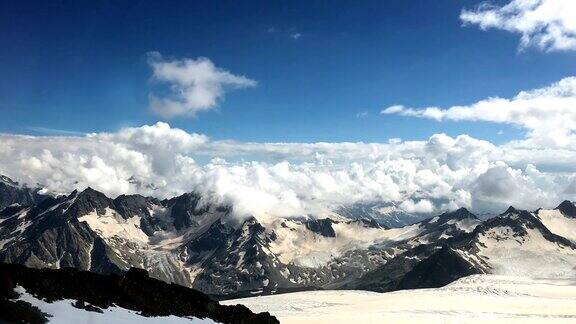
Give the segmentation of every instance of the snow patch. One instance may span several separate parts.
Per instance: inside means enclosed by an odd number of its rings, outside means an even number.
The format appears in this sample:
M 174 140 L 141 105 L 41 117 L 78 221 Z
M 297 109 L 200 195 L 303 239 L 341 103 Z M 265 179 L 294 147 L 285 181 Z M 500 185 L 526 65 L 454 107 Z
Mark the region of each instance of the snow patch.
M 145 317 L 140 315 L 135 311 L 113 306 L 103 309 L 103 313 L 93 312 L 77 308 L 71 305 L 76 301 L 67 299 L 63 300 L 55 301 L 51 303 L 41 300 L 26 292 L 23 287 L 19 286 L 15 289 L 20 295 L 18 299 L 29 303 L 39 308 L 41 311 L 50 315 L 49 321 L 55 323 L 72 324 L 79 323 L 106 324 L 110 323 L 127 324 L 148 324 L 157 323 L 178 324 L 183 323 L 202 324 L 208 324 L 217 323 L 209 319 L 201 319 L 190 317 L 162 316 L 158 317 Z
M 562 236 L 576 243 L 576 219 L 566 217 L 558 210 L 539 210 L 537 214 L 538 217 L 545 226 L 553 233 L 557 235 Z
M 493 268 L 492 271 L 494 274 L 518 276 L 537 278 L 576 278 L 576 270 L 574 266 L 576 263 L 576 251 L 549 241 L 536 229 L 526 229 L 527 234 L 523 236 L 517 235 L 509 226 L 502 226 L 491 229 L 479 237 L 479 256 L 485 258 Z
M 455 225 L 458 229 L 467 233 L 469 233 L 473 231 L 481 222 L 476 219 L 472 218 L 464 218 L 466 219 L 459 220 L 455 220 L 453 219 L 447 222 L 447 224 L 451 224 Z
M 137 216 L 127 219 L 122 218 L 117 212 L 107 207 L 103 215 L 99 215 L 96 210 L 77 219 L 81 222 L 86 222 L 90 228 L 105 238 L 111 238 L 115 236 L 134 242 L 147 243 L 149 238 L 140 228 L 140 218 Z
M 463 323 L 567 323 L 576 322 L 576 285 L 575 281 L 557 280 L 539 280 L 524 278 L 487 275 L 474 275 L 459 280 L 443 288 L 429 289 L 406 290 L 388 293 L 379 293 L 363 291 L 311 291 L 256 297 L 225 301 L 224 304 L 242 304 L 256 312 L 268 311 L 279 319 L 281 323 L 336 323 Z
M 414 237 L 422 232 L 422 228 L 417 224 L 400 228 L 387 229 L 367 227 L 358 222 L 341 222 L 332 224 L 336 237 L 327 237 L 311 231 L 301 222 L 293 220 L 280 219 L 270 225 L 270 227 L 276 235 L 276 239 L 270 243 L 270 249 L 284 264 L 293 263 L 302 267 L 318 268 L 324 266 L 331 260 L 340 256 L 346 252 L 359 249 L 366 249 L 373 245 L 406 240 Z

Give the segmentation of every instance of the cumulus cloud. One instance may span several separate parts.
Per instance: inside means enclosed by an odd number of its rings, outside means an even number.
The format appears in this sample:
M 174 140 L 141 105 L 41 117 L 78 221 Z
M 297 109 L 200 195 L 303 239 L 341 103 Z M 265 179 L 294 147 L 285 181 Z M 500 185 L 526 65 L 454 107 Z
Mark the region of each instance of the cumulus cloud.
M 503 6 L 496 6 L 484 3 L 474 10 L 463 10 L 460 15 L 460 19 L 466 24 L 475 24 L 484 30 L 492 28 L 505 30 L 511 32 L 521 34 L 520 48 L 535 46 L 546 51 L 559 51 L 576 50 L 576 2 L 572 0 L 513 0 Z
M 179 154 L 188 154 L 192 152 L 202 144 L 208 142 L 208 137 L 204 135 L 192 133 L 188 133 L 180 129 L 171 128 L 168 123 L 159 122 L 154 125 L 145 125 L 141 127 L 124 128 L 115 133 L 97 133 L 89 134 L 88 137 L 104 143 L 116 143 L 129 150 L 141 153 L 145 155 L 154 169 L 155 173 L 165 176 L 175 171 L 176 160 L 173 158 Z
M 83 136 L 44 136 L 0 135 L 0 173 L 32 185 L 38 183 L 53 192 L 65 192 L 90 186 L 111 196 L 127 193 L 139 193 L 163 198 L 191 191 L 199 192 L 210 201 L 232 204 L 236 214 L 261 217 L 313 215 L 326 217 L 337 207 L 358 202 L 379 201 L 392 202 L 408 212 L 431 213 L 463 206 L 479 211 L 499 211 L 511 203 L 520 208 L 552 207 L 563 199 L 575 199 L 574 179 L 576 152 L 573 148 L 553 149 L 549 148 L 500 146 L 465 135 L 453 137 L 438 133 L 423 141 L 406 141 L 394 140 L 383 143 L 257 143 L 231 141 L 214 141 L 203 135 L 186 132 L 163 123 L 125 128 L 111 133 L 96 133 Z M 558 164 L 553 167 L 549 166 L 550 161 Z
M 164 59 L 159 52 L 151 52 L 148 61 L 153 71 L 153 79 L 161 83 L 169 84 L 169 91 L 164 95 L 150 94 L 150 107 L 153 112 L 167 118 L 184 115 L 189 116 L 194 116 L 200 112 L 214 109 L 224 97 L 226 92 L 232 89 L 248 88 L 256 86 L 258 82 L 243 76 L 235 75 L 221 68 L 215 66 L 210 59 L 203 57 L 192 59 L 187 58 L 172 60 Z
M 437 107 L 428 107 L 420 109 L 409 108 L 399 105 L 395 105 L 382 110 L 381 114 L 393 114 L 432 119 L 439 121 L 445 120 L 460 121 L 482 121 L 518 125 L 528 130 L 529 141 L 523 143 L 549 147 L 567 147 L 576 144 L 575 132 L 576 128 L 576 77 L 568 77 L 546 87 L 520 92 L 514 97 L 509 99 L 496 97 L 485 99 L 469 105 L 461 106 L 455 106 L 444 109 Z

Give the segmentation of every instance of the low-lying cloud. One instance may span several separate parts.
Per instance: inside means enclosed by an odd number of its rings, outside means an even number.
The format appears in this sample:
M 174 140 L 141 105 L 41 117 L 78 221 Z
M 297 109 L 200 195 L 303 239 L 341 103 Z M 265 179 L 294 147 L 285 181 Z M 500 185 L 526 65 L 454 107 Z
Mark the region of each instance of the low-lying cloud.
M 366 201 L 392 202 L 408 212 L 428 213 L 465 206 L 478 211 L 497 211 L 509 204 L 522 208 L 552 207 L 561 200 L 575 198 L 574 179 L 576 152 L 568 149 L 532 148 L 516 148 L 508 144 L 499 146 L 464 135 L 453 137 L 438 133 L 423 141 L 391 141 L 387 143 L 250 143 L 233 141 L 214 141 L 203 135 L 189 133 L 160 122 L 154 125 L 126 128 L 113 133 L 96 133 L 81 137 L 0 135 L 0 173 L 30 184 L 38 183 L 53 192 L 65 192 L 90 186 L 112 196 L 128 193 L 138 193 L 160 197 L 167 197 L 195 190 L 214 202 L 232 204 L 237 215 L 275 216 L 326 215 L 339 206 Z M 558 164 L 540 166 L 541 161 L 554 161 Z M 210 161 L 201 164 L 197 160 Z

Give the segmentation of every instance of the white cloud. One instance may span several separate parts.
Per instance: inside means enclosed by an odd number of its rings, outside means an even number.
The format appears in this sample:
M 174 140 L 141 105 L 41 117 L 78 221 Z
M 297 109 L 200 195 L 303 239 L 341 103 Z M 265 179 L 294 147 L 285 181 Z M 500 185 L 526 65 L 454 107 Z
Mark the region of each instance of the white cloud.
M 576 148 L 559 149 L 531 147 L 499 146 L 464 135 L 452 137 L 439 133 L 424 141 L 391 141 L 384 143 L 252 143 L 233 141 L 214 141 L 203 135 L 190 133 L 170 127 L 166 122 L 153 125 L 125 128 L 113 133 L 96 133 L 81 137 L 0 135 L 0 173 L 30 184 L 40 183 L 51 191 L 64 192 L 89 186 L 114 196 L 124 193 L 139 193 L 161 197 L 168 197 L 188 191 L 197 191 L 214 201 L 232 203 L 237 214 L 259 216 L 328 215 L 334 207 L 355 202 L 376 200 L 394 202 L 407 211 L 425 213 L 465 206 L 480 211 L 499 211 L 511 203 L 520 208 L 552 207 L 564 199 L 575 199 L 574 180 Z
M 409 199 L 402 202 L 399 207 L 405 211 L 409 213 L 430 213 L 434 211 L 434 205 L 428 200 L 424 199 L 417 201 L 419 202 L 415 202 L 411 199 Z
M 479 206 L 488 206 L 492 204 L 505 205 L 522 205 L 524 209 L 534 210 L 540 207 L 540 202 L 545 201 L 555 201 L 558 194 L 563 195 L 557 191 L 561 188 L 555 188 L 557 185 L 552 178 L 542 173 L 532 165 L 528 165 L 524 170 L 514 169 L 501 162 L 493 165 L 476 179 L 471 186 L 471 193 Z M 563 183 L 565 178 L 554 179 Z M 563 184 L 559 187 L 569 188 Z
M 67 130 L 51 128 L 38 126 L 28 126 L 27 129 L 37 133 L 43 134 L 54 135 L 80 136 L 87 134 L 79 131 Z
M 300 33 L 293 33 L 289 35 L 291 36 L 290 37 L 295 40 L 297 40 L 301 38 L 302 36 L 302 34 Z
M 463 10 L 460 15 L 460 19 L 466 24 L 476 24 L 483 30 L 494 28 L 521 34 L 521 49 L 530 46 L 535 46 L 541 49 L 551 51 L 559 51 L 576 50 L 576 1 L 570 0 L 513 0 L 501 7 L 483 3 L 475 10 Z
M 381 114 L 393 114 L 432 119 L 439 121 L 445 120 L 462 121 L 482 121 L 518 125 L 528 130 L 528 140 L 524 144 L 538 145 L 544 147 L 567 147 L 576 144 L 576 77 L 567 77 L 549 86 L 528 91 L 523 91 L 510 99 L 495 97 L 479 101 L 470 105 L 462 106 L 455 106 L 444 109 L 437 107 L 428 107 L 420 109 L 409 108 L 399 105 L 392 106 L 383 110 Z
M 169 118 L 182 115 L 193 116 L 200 112 L 214 109 L 223 98 L 227 90 L 252 87 L 256 86 L 258 82 L 243 76 L 235 75 L 223 69 L 216 67 L 210 59 L 202 57 L 195 59 L 166 60 L 157 52 L 151 52 L 149 56 L 149 63 L 153 70 L 153 77 L 156 81 L 169 84 L 170 92 L 165 97 L 154 94 L 150 94 L 150 107 L 152 111 L 164 117 Z
M 204 135 L 192 133 L 188 133 L 180 129 L 171 128 L 167 123 L 159 122 L 154 125 L 146 125 L 136 128 L 124 128 L 115 133 L 105 133 L 89 134 L 88 137 L 104 142 L 120 144 L 127 149 L 142 153 L 146 156 L 157 174 L 166 176 L 175 171 L 175 166 L 176 162 L 174 157 L 179 154 L 190 154 L 202 144 L 208 142 L 208 137 Z

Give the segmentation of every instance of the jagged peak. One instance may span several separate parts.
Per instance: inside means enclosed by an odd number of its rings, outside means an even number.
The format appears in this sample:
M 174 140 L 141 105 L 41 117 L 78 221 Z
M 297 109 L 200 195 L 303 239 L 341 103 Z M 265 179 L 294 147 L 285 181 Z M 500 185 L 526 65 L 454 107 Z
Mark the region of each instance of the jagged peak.
M 80 192 L 75 191 L 70 195 L 68 197 L 72 204 L 68 212 L 80 216 L 85 215 L 94 211 L 95 209 L 100 214 L 105 212 L 105 208 L 109 207 L 113 207 L 113 200 L 109 198 L 104 194 L 90 187 L 89 187 Z
M 201 196 L 201 195 L 195 192 L 186 192 L 176 197 L 186 198 L 190 199 L 191 198 L 200 198 Z
M 128 203 L 126 202 L 134 203 L 138 203 L 143 204 L 148 203 L 152 203 L 160 205 L 162 203 L 157 198 L 145 196 L 138 194 L 122 194 L 115 198 L 114 201 L 116 203 Z
M 532 221 L 533 217 L 534 219 L 534 214 L 531 212 L 526 210 L 520 209 L 518 209 L 512 206 L 510 206 L 506 211 L 499 215 L 499 216 L 504 218 L 519 219 L 519 218 Z
M 562 203 L 555 208 L 556 209 L 558 210 L 563 214 L 570 217 L 576 217 L 576 205 L 572 202 L 568 200 L 564 200 Z
M 265 232 L 264 226 L 253 216 L 249 216 L 249 217 L 245 219 L 241 222 L 240 227 L 236 230 L 240 237 L 244 237 L 244 239 L 254 238 Z
M 465 213 L 472 214 L 468 209 L 464 207 L 461 207 L 459 208 L 454 212 L 462 213 Z
M 461 207 L 453 211 L 443 213 L 440 217 L 442 219 L 447 220 L 451 219 L 455 219 L 462 220 L 460 219 L 470 218 L 477 219 L 477 217 L 466 208 L 465 207 Z
M 19 186 L 19 183 L 13 180 L 7 176 L 3 175 L 0 174 L 0 182 L 10 186 L 16 187 Z
M 361 218 L 353 220 L 352 220 L 345 222 L 348 224 L 358 224 L 361 226 L 371 228 L 383 228 L 388 229 L 388 227 L 380 224 L 376 221 L 374 219 L 366 218 Z
M 94 193 L 99 193 L 98 191 L 89 186 L 87 187 L 82 191 L 80 192 L 83 193 L 89 193 L 87 194 Z
M 170 205 L 177 203 L 187 202 L 193 200 L 193 201 L 197 201 L 201 199 L 201 195 L 197 193 L 193 192 L 186 192 L 182 194 L 168 199 L 163 200 L 163 203 Z
M 137 199 L 144 198 L 144 199 L 148 198 L 139 194 L 121 194 L 115 198 L 115 200 L 117 199 L 121 200 L 122 199 Z
M 161 204 L 159 200 L 154 198 L 144 196 L 137 194 L 133 194 L 129 195 L 121 195 L 117 197 L 113 200 L 114 209 L 121 215 L 126 219 L 130 218 L 135 216 L 146 217 L 150 215 L 150 210 L 151 206 Z
M 336 234 L 331 224 L 339 223 L 329 218 L 324 218 L 322 219 L 310 219 L 305 222 L 305 227 L 311 231 L 326 237 L 335 237 Z
M 78 194 L 77 198 L 98 199 L 106 199 L 106 200 L 110 199 L 105 194 L 90 187 L 88 187 L 82 191 Z
M 252 216 L 250 216 L 243 220 L 241 227 L 249 227 L 258 224 L 260 224 L 256 217 Z
M 499 215 L 517 214 L 521 212 L 521 211 L 512 206 L 509 206 L 504 212 Z
M 67 195 L 62 195 L 68 198 L 66 199 L 72 199 L 77 197 L 79 193 L 80 192 L 76 189 L 75 189 Z

